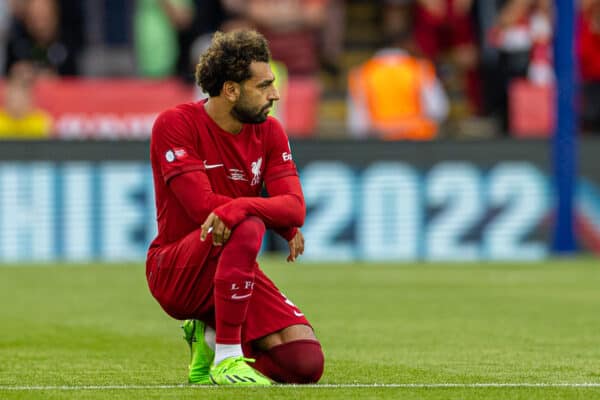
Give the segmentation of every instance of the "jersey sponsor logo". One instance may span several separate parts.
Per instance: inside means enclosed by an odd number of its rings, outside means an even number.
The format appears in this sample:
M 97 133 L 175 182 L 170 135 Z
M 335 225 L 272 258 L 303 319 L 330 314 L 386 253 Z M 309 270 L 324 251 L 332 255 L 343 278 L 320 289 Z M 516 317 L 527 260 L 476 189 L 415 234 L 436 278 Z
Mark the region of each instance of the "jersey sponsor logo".
M 262 157 L 259 157 L 257 161 L 252 162 L 251 167 L 251 169 L 253 176 L 251 183 L 252 186 L 256 185 L 260 183 L 261 170 L 262 162 Z
M 292 154 L 287 152 L 283 152 L 282 154 L 282 158 L 284 162 L 291 161 L 292 161 Z
M 172 150 L 168 150 L 165 154 L 165 159 L 166 157 L 167 162 L 171 163 L 172 162 L 175 160 L 175 155 L 173 151 Z
M 212 169 L 222 167 L 225 165 L 223 164 L 208 164 L 206 160 L 203 161 L 205 169 Z
M 179 160 L 187 158 L 188 155 L 185 149 L 180 147 L 181 148 L 174 148 L 173 150 L 175 157 L 175 158 L 179 159 Z

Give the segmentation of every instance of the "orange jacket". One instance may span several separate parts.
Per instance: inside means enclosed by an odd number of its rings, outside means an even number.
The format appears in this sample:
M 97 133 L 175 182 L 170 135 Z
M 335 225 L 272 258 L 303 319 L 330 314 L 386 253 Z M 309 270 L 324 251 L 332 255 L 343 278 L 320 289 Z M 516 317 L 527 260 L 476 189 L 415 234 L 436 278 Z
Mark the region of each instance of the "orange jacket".
M 422 89 L 424 85 L 430 85 L 436 80 L 434 66 L 428 61 L 415 58 L 407 54 L 397 53 L 391 53 L 374 57 L 355 69 L 351 71 L 349 79 L 350 94 L 357 107 L 365 107 L 370 120 L 370 129 L 379 132 L 383 139 L 390 140 L 404 139 L 415 140 L 432 140 L 437 134 L 437 125 L 436 121 L 426 116 L 422 103 Z

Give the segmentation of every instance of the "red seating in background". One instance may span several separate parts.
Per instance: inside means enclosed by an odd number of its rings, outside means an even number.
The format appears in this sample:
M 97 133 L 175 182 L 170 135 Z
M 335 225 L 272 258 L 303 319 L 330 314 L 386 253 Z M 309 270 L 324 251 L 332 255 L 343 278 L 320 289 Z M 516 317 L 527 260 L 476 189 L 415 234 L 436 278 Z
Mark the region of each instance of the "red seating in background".
M 509 87 L 508 97 L 509 107 L 509 129 L 513 136 L 523 138 L 547 137 L 551 135 L 553 131 L 555 122 L 555 105 L 554 101 L 555 93 L 555 88 L 551 85 L 540 85 L 534 84 L 525 79 L 517 79 L 512 82 Z
M 140 139 L 149 137 L 152 125 L 157 114 L 162 111 L 175 105 L 196 100 L 198 94 L 193 86 L 184 84 L 175 79 L 160 80 L 138 79 L 89 79 L 67 78 L 65 79 L 39 79 L 34 88 L 34 100 L 37 106 L 49 112 L 54 117 L 54 137 L 62 139 Z M 320 84 L 316 78 L 292 77 L 288 81 L 281 105 L 281 119 L 290 137 L 306 137 L 314 135 L 316 130 L 320 93 Z M 0 80 L 0 96 L 3 96 L 4 81 Z
M 306 137 L 313 136 L 316 130 L 321 88 L 319 82 L 316 78 L 308 77 L 288 77 L 287 90 L 284 101 L 283 108 L 284 112 L 282 116 L 283 121 L 289 136 L 294 137 Z
M 164 80 L 120 79 L 71 79 L 40 80 L 35 87 L 35 97 L 38 105 L 51 113 L 55 118 L 54 135 L 60 138 L 105 138 L 124 139 L 145 138 L 149 136 L 154 119 L 158 113 L 177 104 L 193 101 L 194 97 L 193 88 L 174 79 Z
M 66 109 L 70 112 L 103 113 L 126 112 L 130 113 L 159 111 L 176 104 L 193 100 L 193 88 L 174 79 L 164 80 L 116 79 L 88 79 L 64 78 L 62 79 L 49 79 L 39 80 L 35 88 L 35 95 L 38 105 L 54 114 L 63 113 Z

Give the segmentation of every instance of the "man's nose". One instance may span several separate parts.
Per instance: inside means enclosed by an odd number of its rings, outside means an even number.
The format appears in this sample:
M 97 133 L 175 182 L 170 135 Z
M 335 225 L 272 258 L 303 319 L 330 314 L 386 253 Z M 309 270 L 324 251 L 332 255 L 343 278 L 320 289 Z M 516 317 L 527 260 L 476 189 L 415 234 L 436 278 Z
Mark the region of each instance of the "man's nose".
M 278 88 L 273 87 L 273 89 L 269 94 L 268 100 L 272 101 L 276 101 L 280 99 L 279 92 L 277 89 Z

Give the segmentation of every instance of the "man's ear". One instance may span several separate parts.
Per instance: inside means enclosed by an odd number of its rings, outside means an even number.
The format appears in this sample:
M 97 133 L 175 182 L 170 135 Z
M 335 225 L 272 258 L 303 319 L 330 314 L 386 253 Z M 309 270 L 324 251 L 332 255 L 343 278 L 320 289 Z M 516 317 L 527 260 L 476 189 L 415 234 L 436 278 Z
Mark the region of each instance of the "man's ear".
M 233 103 L 237 101 L 239 98 L 241 92 L 241 88 L 239 83 L 231 81 L 226 81 L 223 85 L 222 93 L 223 93 L 224 98 Z

